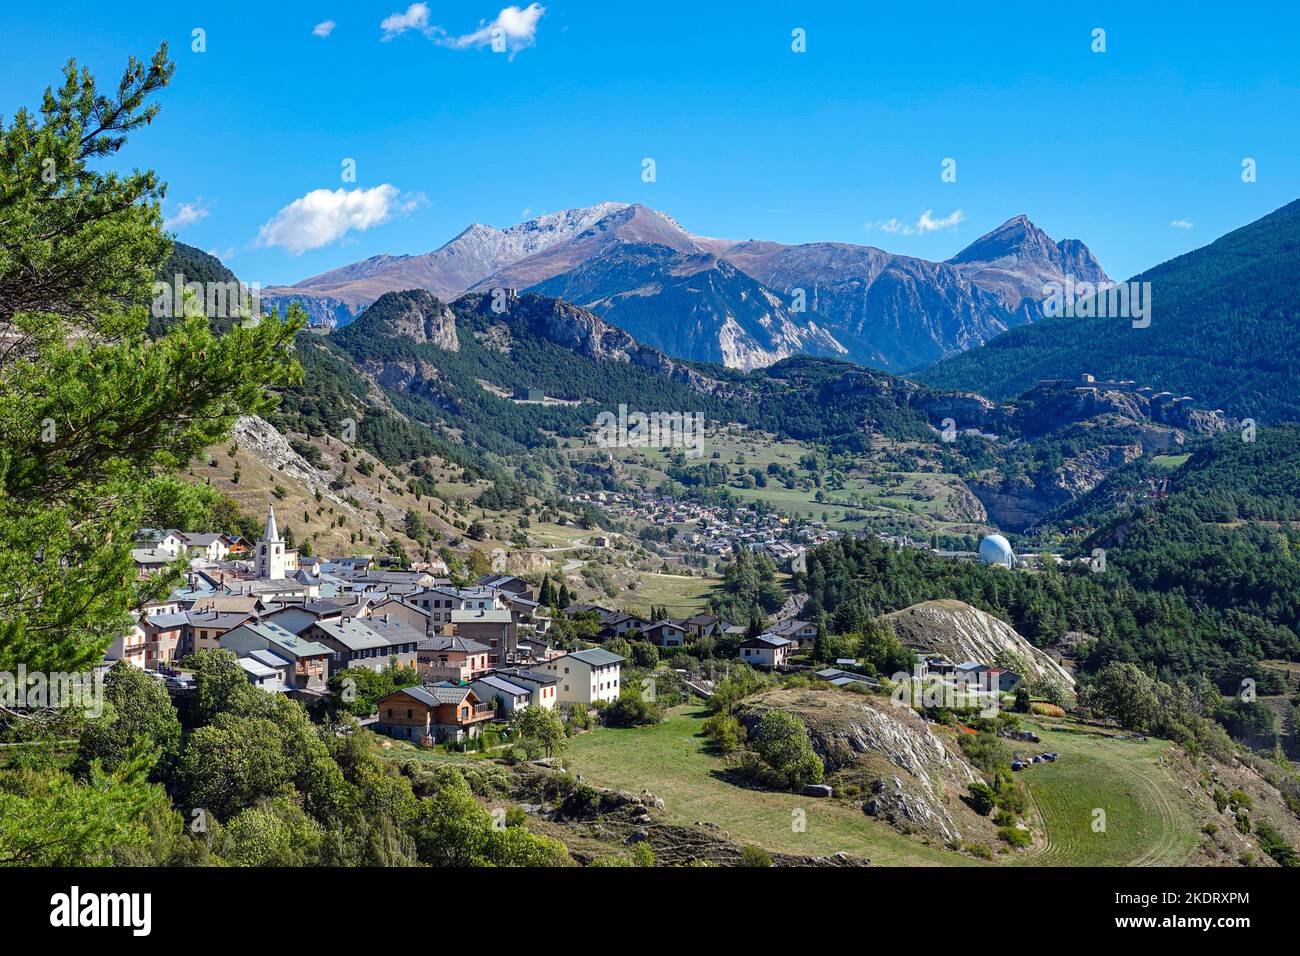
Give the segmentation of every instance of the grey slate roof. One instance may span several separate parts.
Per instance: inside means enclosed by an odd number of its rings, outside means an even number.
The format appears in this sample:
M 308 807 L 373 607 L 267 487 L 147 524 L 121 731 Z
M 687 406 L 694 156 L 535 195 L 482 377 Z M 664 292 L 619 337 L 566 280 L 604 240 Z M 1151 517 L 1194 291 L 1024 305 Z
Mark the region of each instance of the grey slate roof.
M 494 674 L 479 678 L 471 683 L 476 684 L 480 683 L 514 696 L 531 696 L 531 688 L 514 683 L 502 676 Z
M 595 648 L 573 652 L 565 656 L 573 658 L 594 667 L 604 666 L 623 662 L 625 658 L 621 656 L 600 648 Z
M 420 640 L 418 650 L 433 651 L 446 651 L 472 653 L 482 653 L 491 650 L 488 646 L 476 641 L 455 636 L 436 636 Z
M 436 685 L 426 685 L 422 687 L 410 687 L 402 689 L 397 693 L 405 693 L 417 700 L 429 706 L 437 706 L 443 704 L 459 704 L 472 689 L 467 686 L 452 687 Z
M 748 646 L 752 647 L 756 644 L 761 644 L 773 648 L 783 647 L 794 643 L 786 638 L 776 636 L 769 634 L 763 634 L 745 641 L 740 645 L 743 647 Z
M 318 620 L 311 626 L 338 642 L 350 651 L 356 651 L 388 647 L 389 642 L 360 620 L 353 618 L 345 620 Z

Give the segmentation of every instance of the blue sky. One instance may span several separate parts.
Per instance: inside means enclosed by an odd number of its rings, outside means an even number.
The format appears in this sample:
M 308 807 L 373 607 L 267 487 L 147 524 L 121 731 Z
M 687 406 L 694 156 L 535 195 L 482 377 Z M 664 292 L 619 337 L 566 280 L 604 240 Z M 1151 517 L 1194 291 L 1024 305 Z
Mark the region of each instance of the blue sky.
M 1086 4 L 926 4 L 678 2 L 624 3 L 547 0 L 542 11 L 503 12 L 502 0 L 430 1 L 423 10 L 406 2 L 17 3 L 0 0 L 0 115 L 33 104 L 72 55 L 106 81 L 115 80 L 129 54 L 146 55 L 167 39 L 178 67 L 158 121 L 119 154 L 119 165 L 154 167 L 170 185 L 165 209 L 184 241 L 220 253 L 246 282 L 288 283 L 373 254 L 431 251 L 475 220 L 503 227 L 528 216 L 603 200 L 638 201 L 672 214 L 691 232 L 740 239 L 859 242 L 929 258 L 944 258 L 1011 216 L 1024 212 L 1052 236 L 1083 238 L 1117 279 L 1197 247 L 1300 196 L 1300 62 L 1294 47 L 1300 15 L 1253 5 L 1203 13 L 1191 4 Z M 504 24 L 505 54 L 485 46 L 484 25 Z M 1241 182 L 1242 158 L 1257 160 L 1257 183 Z M 315 190 L 328 190 L 309 211 L 290 205 Z M 1106 53 L 1091 52 L 1093 28 L 1106 30 Z M 944 158 L 956 159 L 956 182 L 940 181 Z M 356 183 L 341 181 L 342 161 L 356 160 Z M 790 49 L 795 28 L 806 30 L 806 53 Z M 656 160 L 656 182 L 640 178 L 645 157 Z M 206 52 L 191 50 L 195 28 L 205 30 Z M 927 210 L 937 228 L 915 228 Z

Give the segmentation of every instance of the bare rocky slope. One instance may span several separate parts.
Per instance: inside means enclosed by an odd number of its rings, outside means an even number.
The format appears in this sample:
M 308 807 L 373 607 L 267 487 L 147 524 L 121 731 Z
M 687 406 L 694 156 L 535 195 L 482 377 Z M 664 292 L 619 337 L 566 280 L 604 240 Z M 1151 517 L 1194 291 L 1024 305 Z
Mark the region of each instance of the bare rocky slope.
M 920 603 L 885 616 L 899 638 L 908 646 L 923 654 L 940 654 L 956 664 L 971 660 L 991 664 L 1012 659 L 1021 662 L 1021 667 L 1012 667 L 1032 683 L 1052 682 L 1071 690 L 1074 685 L 1074 677 L 1054 659 L 1021 636 L 1010 625 L 987 613 L 957 600 L 938 600 Z
M 767 691 L 745 701 L 736 716 L 751 731 L 766 712 L 775 709 L 794 714 L 807 726 L 813 747 L 825 763 L 828 782 L 843 792 L 868 815 L 888 822 L 904 832 L 918 833 L 944 845 L 987 841 L 992 833 L 991 821 L 978 817 L 960 798 L 980 776 L 962 755 L 949 732 L 929 724 L 908 707 L 896 706 L 887 698 L 829 690 L 792 688 Z

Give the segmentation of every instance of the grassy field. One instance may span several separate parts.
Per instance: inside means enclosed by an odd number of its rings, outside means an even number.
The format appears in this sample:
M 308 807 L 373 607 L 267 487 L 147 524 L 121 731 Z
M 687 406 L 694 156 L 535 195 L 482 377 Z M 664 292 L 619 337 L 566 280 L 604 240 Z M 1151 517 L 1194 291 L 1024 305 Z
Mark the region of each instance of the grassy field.
M 650 606 L 666 606 L 671 617 L 686 617 L 706 610 L 709 596 L 721 580 L 718 576 L 683 576 L 644 572 L 639 575 L 637 589 L 621 593 L 614 603 L 624 609 L 632 607 L 639 608 L 648 613 Z
M 1162 767 L 1162 754 L 1171 745 L 1165 740 L 1122 740 L 1093 735 L 1069 722 L 1045 721 L 1030 724 L 1044 740 L 1035 750 L 1053 750 L 1062 754 L 1058 762 L 1033 766 L 1020 773 L 1041 816 L 1046 836 L 1022 862 L 1044 865 L 1105 866 L 1178 865 L 1196 846 L 1199 826 L 1178 783 Z M 1093 829 L 1098 810 L 1104 811 L 1104 830 Z
M 1152 465 L 1167 470 L 1175 470 L 1181 467 L 1190 458 L 1190 452 L 1176 455 L 1158 455 L 1153 457 L 1151 461 Z
M 973 858 L 925 846 L 843 803 L 806 798 L 793 794 L 741 788 L 723 778 L 723 761 L 705 751 L 700 729 L 706 714 L 695 708 L 678 708 L 660 725 L 632 730 L 602 729 L 569 740 L 564 755 L 569 768 L 594 784 L 635 790 L 647 788 L 665 800 L 668 821 L 679 824 L 710 822 L 724 828 L 737 842 L 757 844 L 771 851 L 823 856 L 841 851 L 863 856 L 877 863 L 901 865 L 974 864 Z M 792 812 L 801 809 L 807 813 L 805 833 L 792 832 Z
M 648 789 L 665 799 L 667 818 L 674 823 L 710 822 L 722 827 L 738 842 L 757 844 L 771 851 L 817 855 L 846 851 L 885 865 L 976 865 L 972 857 L 925 844 L 867 817 L 847 804 L 737 786 L 725 777 L 723 761 L 706 751 L 699 733 L 705 714 L 694 708 L 678 708 L 662 725 L 634 730 L 601 729 L 569 740 L 565 754 L 569 768 L 594 784 L 632 790 Z M 1061 759 L 1054 764 L 1037 765 L 1017 776 L 1027 786 L 1044 834 L 1029 852 L 998 857 L 1004 863 L 1047 866 L 1109 866 L 1174 865 L 1183 861 L 1196 844 L 1199 826 L 1179 785 L 1160 766 L 1167 741 L 1114 740 L 1073 731 L 1073 723 L 1043 720 L 1032 725 L 1045 739 L 1036 749 L 1059 751 Z M 806 833 L 791 832 L 791 811 L 802 808 L 808 813 Z M 1094 809 L 1105 810 L 1105 832 L 1093 832 Z

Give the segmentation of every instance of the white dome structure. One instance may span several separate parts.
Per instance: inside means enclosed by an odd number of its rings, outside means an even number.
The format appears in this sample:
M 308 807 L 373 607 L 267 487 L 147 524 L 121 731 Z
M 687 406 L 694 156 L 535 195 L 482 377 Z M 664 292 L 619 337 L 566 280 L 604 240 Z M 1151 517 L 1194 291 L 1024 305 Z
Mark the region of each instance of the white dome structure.
M 980 561 L 985 564 L 1006 566 L 1011 568 L 1015 567 L 1016 561 L 1014 552 L 1006 538 L 998 533 L 984 537 L 980 543 L 978 552 Z

